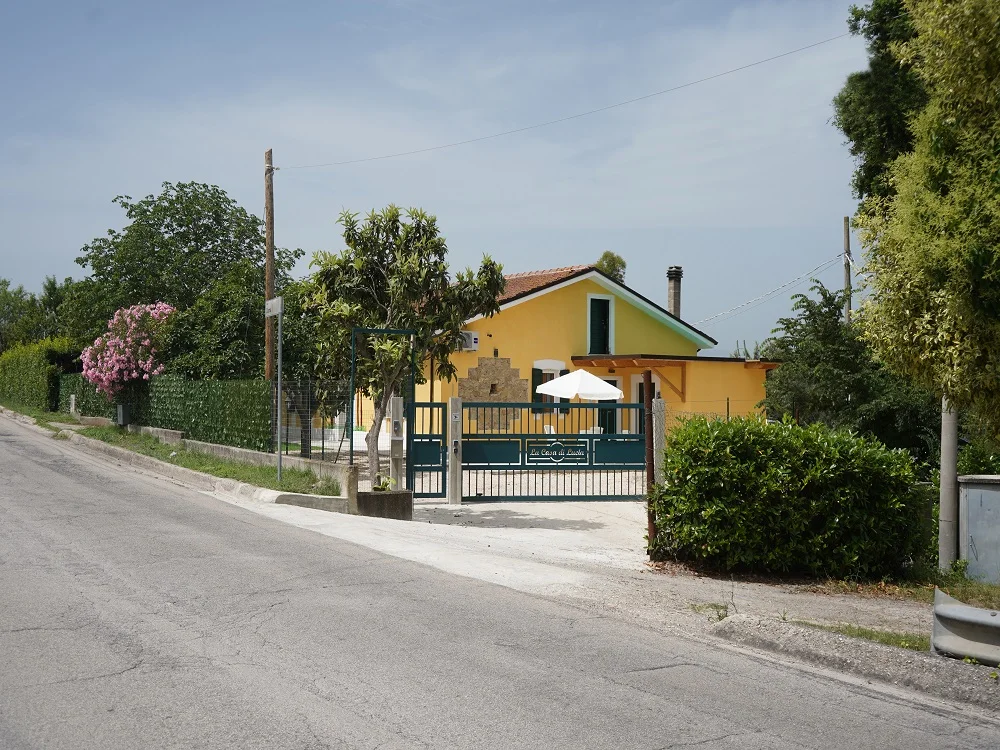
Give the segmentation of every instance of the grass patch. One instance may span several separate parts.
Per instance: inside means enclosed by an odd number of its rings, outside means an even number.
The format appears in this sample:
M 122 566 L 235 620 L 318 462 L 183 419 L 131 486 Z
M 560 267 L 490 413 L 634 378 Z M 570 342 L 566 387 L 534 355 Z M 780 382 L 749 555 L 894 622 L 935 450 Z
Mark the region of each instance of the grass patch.
M 908 578 L 900 580 L 864 581 L 838 579 L 812 580 L 803 578 L 761 575 L 731 575 L 729 579 L 741 582 L 783 587 L 793 592 L 804 592 L 831 595 L 843 595 L 913 601 L 929 604 L 933 602 L 935 586 L 949 595 L 970 606 L 993 610 L 1000 610 L 1000 585 L 966 578 L 964 567 L 958 563 L 955 570 L 946 572 L 931 569 L 915 572 Z M 723 581 L 722 575 L 715 575 L 698 567 L 675 561 L 647 562 L 647 567 L 658 572 L 673 576 L 690 576 Z
M 7 400 L 0 400 L 0 405 L 10 410 L 34 419 L 37 425 L 54 432 L 58 432 L 59 428 L 55 427 L 50 423 L 54 421 L 62 423 L 75 424 L 79 421 L 69 413 L 53 412 L 30 406 L 26 406 L 6 401 Z
M 78 431 L 81 435 L 152 457 L 174 465 L 222 478 L 232 479 L 255 486 L 297 493 L 339 496 L 341 488 L 337 479 L 317 477 L 312 471 L 289 468 L 283 468 L 280 487 L 277 481 L 277 468 L 273 466 L 256 466 L 188 450 L 178 445 L 167 444 L 149 435 L 129 433 L 116 427 L 87 427 Z
M 845 624 L 822 624 L 799 620 L 791 620 L 796 624 L 875 642 L 900 648 L 917 651 L 930 651 L 930 639 L 927 635 L 911 633 L 901 633 Z
M 697 604 L 693 603 L 689 605 L 692 611 L 699 614 L 706 615 L 710 622 L 718 622 L 723 620 L 734 613 L 726 603 L 703 603 Z
M 832 594 L 848 594 L 875 597 L 917 601 L 925 603 L 933 603 L 935 586 L 947 594 L 970 606 L 988 609 L 1000 610 L 1000 585 L 974 580 L 966 577 L 963 572 L 930 572 L 911 581 L 865 583 L 830 579 L 807 587 L 814 592 Z

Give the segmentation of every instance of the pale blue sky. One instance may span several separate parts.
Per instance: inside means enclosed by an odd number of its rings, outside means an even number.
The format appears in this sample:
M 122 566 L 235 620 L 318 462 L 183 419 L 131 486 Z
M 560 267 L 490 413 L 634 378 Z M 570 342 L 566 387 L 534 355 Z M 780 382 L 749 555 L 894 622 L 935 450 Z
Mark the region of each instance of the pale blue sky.
M 0 113 L 0 163 L 6 177 L 0 191 L 0 275 L 37 290 L 45 274 L 82 276 L 74 260 L 81 246 L 124 220 L 112 196 L 156 193 L 162 181 L 201 181 L 220 185 L 249 210 L 262 215 L 262 152 L 271 146 L 278 167 L 346 160 L 433 146 L 544 121 L 688 82 L 845 32 L 846 0 L 680 0 L 657 2 L 382 0 L 378 2 L 85 2 L 5 3 L 0 14 L 6 42 L 0 50 L 0 81 L 6 105 Z M 842 248 L 842 217 L 852 212 L 850 155 L 830 122 L 831 101 L 847 74 L 867 64 L 862 43 L 848 38 L 717 80 L 572 122 L 444 151 L 334 168 L 278 171 L 275 179 L 277 242 L 307 250 L 341 248 L 335 220 L 342 208 L 363 212 L 392 202 L 423 207 L 438 216 L 456 265 L 476 264 L 486 251 L 512 272 L 590 262 L 610 248 L 627 258 L 629 286 L 665 303 L 667 265 L 684 265 L 683 318 L 693 323 L 749 300 L 835 256 Z M 784 295 L 705 329 L 721 343 L 711 354 L 729 354 L 737 339 L 762 339 L 790 306 Z M 842 272 L 836 265 L 820 277 L 830 285 L 840 284 Z

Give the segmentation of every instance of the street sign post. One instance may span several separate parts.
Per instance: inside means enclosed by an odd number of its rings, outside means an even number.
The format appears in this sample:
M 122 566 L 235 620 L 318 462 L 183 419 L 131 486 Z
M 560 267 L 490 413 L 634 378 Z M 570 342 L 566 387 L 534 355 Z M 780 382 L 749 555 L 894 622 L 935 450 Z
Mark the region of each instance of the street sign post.
M 278 296 L 265 302 L 265 317 L 278 317 L 277 334 L 277 384 L 276 388 L 277 430 L 278 437 L 277 448 L 277 480 L 280 487 L 282 475 L 281 419 L 282 415 L 282 334 L 283 297 Z

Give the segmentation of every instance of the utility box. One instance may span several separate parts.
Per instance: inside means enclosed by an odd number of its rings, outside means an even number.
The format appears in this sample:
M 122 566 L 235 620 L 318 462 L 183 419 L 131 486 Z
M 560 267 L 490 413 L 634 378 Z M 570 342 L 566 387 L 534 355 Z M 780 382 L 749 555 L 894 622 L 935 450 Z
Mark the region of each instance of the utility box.
M 120 427 L 127 427 L 131 422 L 131 409 L 129 405 L 125 404 L 117 404 L 116 424 Z
M 971 578 L 992 583 L 1000 583 L 1000 475 L 967 475 L 959 477 L 959 558 L 968 561 L 967 575 Z

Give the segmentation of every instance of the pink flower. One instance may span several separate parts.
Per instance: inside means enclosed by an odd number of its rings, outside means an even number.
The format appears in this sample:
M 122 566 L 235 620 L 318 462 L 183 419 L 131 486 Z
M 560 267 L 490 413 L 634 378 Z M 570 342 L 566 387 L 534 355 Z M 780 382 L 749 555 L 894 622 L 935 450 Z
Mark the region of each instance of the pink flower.
M 163 373 L 164 365 L 155 361 L 156 350 L 154 346 L 161 331 L 161 323 L 174 312 L 174 308 L 161 302 L 150 305 L 138 305 L 118 310 L 109 321 L 107 333 L 95 340 L 93 345 L 84 350 L 81 357 L 84 377 L 110 399 L 128 382 L 140 379 L 147 381 L 153 376 Z

